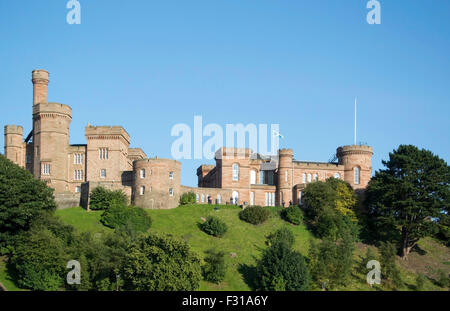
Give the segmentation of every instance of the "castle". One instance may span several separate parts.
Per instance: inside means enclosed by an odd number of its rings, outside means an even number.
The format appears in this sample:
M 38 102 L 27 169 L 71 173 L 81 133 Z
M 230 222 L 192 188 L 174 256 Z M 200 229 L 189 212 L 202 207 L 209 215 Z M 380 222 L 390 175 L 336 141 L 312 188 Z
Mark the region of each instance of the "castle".
M 34 177 L 42 180 L 54 189 L 55 199 L 59 208 L 71 207 L 80 205 L 88 207 L 89 194 L 95 187 L 102 186 L 111 190 L 121 189 L 130 199 L 131 203 L 142 207 L 156 209 L 177 207 L 182 194 L 190 191 L 194 192 L 198 203 L 207 203 L 273 206 L 284 206 L 302 203 L 302 191 L 308 183 L 333 177 L 345 180 L 356 190 L 363 190 L 370 180 L 372 171 L 371 162 L 373 151 L 369 146 L 355 145 L 339 147 L 336 153 L 337 162 L 307 162 L 294 160 L 292 149 L 280 149 L 277 156 L 269 156 L 253 153 L 251 149 L 221 148 L 216 153 L 216 165 L 202 165 L 197 169 L 198 187 L 189 187 L 180 185 L 181 162 L 172 159 L 148 158 L 141 148 L 130 148 L 130 136 L 122 126 L 86 126 L 85 133 L 87 144 L 69 145 L 69 129 L 72 116 L 72 108 L 66 105 L 47 101 L 47 89 L 49 82 L 49 73 L 44 70 L 34 70 L 32 74 L 33 92 L 33 129 L 24 139 L 23 127 L 18 125 L 6 125 L 4 129 L 5 156 L 13 162 L 27 169 Z

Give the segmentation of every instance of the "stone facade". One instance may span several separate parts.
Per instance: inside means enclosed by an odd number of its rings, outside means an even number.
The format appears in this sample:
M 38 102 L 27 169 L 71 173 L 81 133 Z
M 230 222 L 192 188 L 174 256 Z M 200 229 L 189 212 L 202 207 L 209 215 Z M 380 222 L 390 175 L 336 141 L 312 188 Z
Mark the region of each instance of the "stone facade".
M 175 160 L 154 158 L 149 159 L 141 148 L 130 148 L 130 136 L 122 126 L 95 126 L 89 125 L 85 127 L 86 144 L 69 145 L 69 129 L 72 118 L 72 108 L 66 105 L 47 101 L 47 89 L 49 82 L 49 73 L 44 70 L 33 70 L 32 75 L 33 88 L 32 131 L 24 138 L 23 127 L 18 125 L 6 125 L 4 129 L 5 140 L 5 155 L 8 159 L 31 172 L 35 177 L 44 181 L 55 190 L 55 198 L 60 209 L 79 204 L 86 207 L 89 202 L 89 193 L 96 187 L 101 186 L 113 190 L 121 189 L 130 198 L 130 202 L 144 208 L 159 209 L 173 208 L 178 206 L 180 197 L 184 192 L 195 192 L 198 203 L 258 205 L 284 205 L 301 203 L 302 191 L 307 183 L 332 177 L 344 179 L 356 190 L 363 190 L 367 185 L 371 177 L 371 166 L 372 148 L 368 146 L 344 146 L 337 149 L 336 157 L 338 161 L 329 163 L 296 161 L 293 157 L 293 149 L 280 149 L 277 156 L 269 156 L 253 153 L 251 149 L 221 148 L 216 153 L 216 165 L 202 165 L 197 170 L 198 188 L 180 186 L 181 163 Z

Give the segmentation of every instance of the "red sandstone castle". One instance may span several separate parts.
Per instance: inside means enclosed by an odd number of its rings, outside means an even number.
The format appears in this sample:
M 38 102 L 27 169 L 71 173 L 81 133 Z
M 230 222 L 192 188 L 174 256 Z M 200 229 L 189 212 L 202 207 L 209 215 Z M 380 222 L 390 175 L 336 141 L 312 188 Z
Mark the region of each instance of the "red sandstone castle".
M 191 191 L 195 193 L 199 203 L 210 203 L 272 206 L 276 205 L 301 204 L 303 188 L 309 183 L 333 177 L 345 180 L 356 190 L 365 189 L 371 177 L 371 160 L 373 152 L 371 147 L 358 145 L 339 147 L 336 154 L 337 162 L 307 162 L 294 160 L 292 149 L 280 149 L 277 156 L 267 156 L 255 153 L 251 149 L 221 148 L 216 153 L 216 165 L 202 165 L 197 170 L 198 188 L 180 186 L 181 163 L 170 159 L 148 158 L 141 148 L 130 148 L 130 136 L 122 126 L 94 126 L 88 125 L 85 129 L 87 144 L 69 145 L 69 128 L 72 117 L 72 109 L 64 104 L 47 102 L 47 89 L 49 81 L 49 73 L 44 70 L 36 70 L 32 72 L 33 92 L 33 130 L 24 138 L 22 125 L 5 125 L 5 156 L 13 162 L 25 168 L 37 178 L 44 181 L 55 190 L 55 197 L 59 208 L 88 205 L 90 191 L 99 185 L 111 189 L 122 189 L 130 198 L 132 203 L 145 208 L 173 208 L 177 206 L 182 193 Z

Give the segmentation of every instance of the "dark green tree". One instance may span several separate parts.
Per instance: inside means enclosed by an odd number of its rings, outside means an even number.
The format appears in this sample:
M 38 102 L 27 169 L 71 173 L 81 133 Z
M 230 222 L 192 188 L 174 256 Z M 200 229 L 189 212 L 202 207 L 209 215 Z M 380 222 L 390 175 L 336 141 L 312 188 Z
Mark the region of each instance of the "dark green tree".
M 282 217 L 287 221 L 291 223 L 296 225 L 300 225 L 302 223 L 303 219 L 303 211 L 297 206 L 291 206 L 287 208 L 285 208 L 282 212 Z
M 104 211 L 101 217 L 101 221 L 105 226 L 119 230 L 125 231 L 132 235 L 142 232 L 146 232 L 150 228 L 151 224 L 151 219 L 145 210 L 139 207 L 133 206 L 127 206 L 119 204 L 113 203 L 109 208 Z
M 187 193 L 183 193 L 180 198 L 180 204 L 182 205 L 191 204 L 195 204 L 196 202 L 196 194 L 193 192 L 185 192 Z
M 12 253 L 15 244 L 13 240 L 21 233 L 28 230 L 32 221 L 40 211 L 54 211 L 56 207 L 53 196 L 53 190 L 45 185 L 45 183 L 36 179 L 26 170 L 18 166 L 7 159 L 2 155 L 0 155 L 0 253 Z
M 192 291 L 198 288 L 201 277 L 201 264 L 198 255 L 192 252 L 188 244 L 184 241 L 178 240 L 170 236 L 150 234 L 150 235 L 141 237 L 133 243 L 124 259 L 123 269 L 121 274 L 124 281 L 124 288 L 128 290 L 153 291 Z
M 224 222 L 219 218 L 215 216 L 208 216 L 205 222 L 201 223 L 200 226 L 201 230 L 210 235 L 218 237 L 222 237 L 227 231 L 228 229 L 226 223 Z
M 403 145 L 389 154 L 389 160 L 382 162 L 386 169 L 378 171 L 369 183 L 366 195 L 365 203 L 372 226 L 372 231 L 377 235 L 378 239 L 399 242 L 402 258 L 405 259 L 420 238 L 434 234 L 437 226 L 435 219 L 440 217 L 443 212 L 448 212 L 450 198 L 450 169 L 446 162 L 430 151 L 418 148 L 411 145 Z
M 90 195 L 90 200 L 89 205 L 90 209 L 95 210 L 105 210 L 114 205 L 122 205 L 120 206 L 127 205 L 128 200 L 126 195 L 120 190 L 109 190 L 100 186 L 93 189 Z
M 396 263 L 396 248 L 394 244 L 390 242 L 381 242 L 379 248 L 380 254 L 381 276 L 382 280 L 389 286 L 393 287 L 398 288 L 402 285 L 402 281 L 399 268 Z
M 213 249 L 210 249 L 205 252 L 207 256 L 204 258 L 205 264 L 202 268 L 203 276 L 206 281 L 212 282 L 218 284 L 225 278 L 226 270 L 225 256 L 225 252 L 221 251 L 217 251 Z
M 290 248 L 292 247 L 295 241 L 295 239 L 294 235 L 291 230 L 285 227 L 283 227 L 279 229 L 272 233 L 267 236 L 267 243 L 270 247 L 271 246 L 277 243 L 284 243 Z

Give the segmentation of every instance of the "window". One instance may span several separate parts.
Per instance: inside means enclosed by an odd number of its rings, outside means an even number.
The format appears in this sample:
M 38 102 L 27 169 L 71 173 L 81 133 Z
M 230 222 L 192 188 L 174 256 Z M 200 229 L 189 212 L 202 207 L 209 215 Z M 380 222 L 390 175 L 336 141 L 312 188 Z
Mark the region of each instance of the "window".
M 141 186 L 140 189 L 140 195 L 144 195 L 145 193 L 145 186 Z
M 302 191 L 300 191 L 298 197 L 298 204 L 301 205 L 302 203 Z
M 307 180 L 309 184 L 312 180 L 312 176 L 310 173 L 307 175 Z
M 251 170 L 250 173 L 250 184 L 256 184 L 256 172 L 255 170 Z
M 74 180 L 83 180 L 83 171 L 81 170 L 74 170 Z
M 141 179 L 145 178 L 145 169 L 141 169 L 140 172 L 140 177 Z
M 268 206 L 275 206 L 275 193 L 266 192 L 265 195 L 265 205 Z
M 43 163 L 42 166 L 42 175 L 50 175 L 50 164 L 48 163 Z
M 288 182 L 288 171 L 286 171 L 285 174 L 285 182 Z
M 268 171 L 268 183 L 269 185 L 273 185 L 274 183 L 274 172 L 272 171 Z
M 355 167 L 354 170 L 354 184 L 358 185 L 360 182 L 360 169 L 359 167 Z
M 76 186 L 75 188 L 75 192 L 78 193 L 82 192 L 81 191 L 81 187 L 80 186 Z
M 217 196 L 217 204 L 221 204 L 221 196 L 219 193 Z
M 285 206 L 284 205 L 283 202 L 284 204 L 283 199 L 283 192 L 280 192 L 280 201 L 281 205 Z
M 196 194 L 196 202 L 199 202 L 199 194 Z
M 339 179 L 340 179 L 340 174 L 336 172 L 334 175 L 334 178 Z
M 233 191 L 232 194 L 232 200 L 233 200 L 232 204 L 238 204 L 239 200 L 239 193 L 237 191 Z
M 100 177 L 102 178 L 106 178 L 106 169 L 101 169 L 100 173 Z
M 234 181 L 238 181 L 239 179 L 239 165 L 237 164 L 233 164 L 232 169 L 232 180 Z
M 250 192 L 250 205 L 254 205 L 254 196 L 255 196 L 254 192 Z
M 316 181 L 318 181 L 318 174 L 314 174 L 313 176 L 313 180 Z
M 82 164 L 83 162 L 83 155 L 81 154 L 74 154 L 74 164 Z
M 169 172 L 169 179 L 173 179 L 174 175 L 174 173 L 173 172 Z
M 99 151 L 99 158 L 100 160 L 104 160 L 108 159 L 108 148 L 100 148 Z
M 260 171 L 260 184 L 264 184 L 264 171 Z
M 302 183 L 306 183 L 306 175 L 304 172 L 302 175 Z
M 174 196 L 173 188 L 169 188 L 169 194 L 170 196 Z
M 203 193 L 201 196 L 201 203 L 204 203 L 205 201 L 205 196 Z

